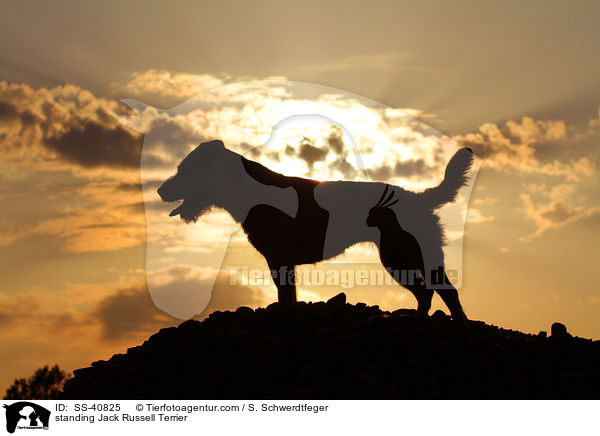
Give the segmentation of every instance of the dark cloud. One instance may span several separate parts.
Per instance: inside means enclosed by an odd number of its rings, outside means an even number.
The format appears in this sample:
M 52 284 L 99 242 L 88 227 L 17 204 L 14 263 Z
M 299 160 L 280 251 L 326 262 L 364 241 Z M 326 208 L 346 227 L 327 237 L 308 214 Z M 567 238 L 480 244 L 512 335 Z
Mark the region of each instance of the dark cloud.
M 516 163 L 526 157 L 536 161 L 544 160 L 551 161 L 555 159 L 561 160 L 566 157 L 571 158 L 564 144 L 572 141 L 578 135 L 568 135 L 569 129 L 563 121 L 553 121 L 535 120 L 530 117 L 524 117 L 519 121 L 509 120 L 501 124 L 486 123 L 479 127 L 478 131 L 454 137 L 461 145 L 471 148 L 479 158 L 500 158 L 513 159 Z
M 107 125 L 94 121 L 89 121 L 84 124 L 71 127 L 64 132 L 56 136 L 46 138 L 44 142 L 48 148 L 56 152 L 65 160 L 87 168 L 103 166 L 121 168 L 134 168 L 139 167 L 142 147 L 142 141 L 140 136 L 133 133 L 120 125 Z
M 353 179 L 357 175 L 358 171 L 344 158 L 340 157 L 330 164 L 329 168 L 333 170 L 337 170 L 341 172 L 346 179 Z
M 430 171 L 430 168 L 428 167 L 423 159 L 412 159 L 407 161 L 397 162 L 394 168 L 394 175 L 400 177 L 410 177 L 416 175 L 422 175 L 425 173 Z
M 369 169 L 367 170 L 370 177 L 373 181 L 388 181 L 392 174 L 392 169 L 388 166 L 384 165 L 377 168 Z
M 290 157 L 293 157 L 295 154 L 295 149 L 291 146 L 288 144 L 286 144 L 285 150 L 285 154 Z
M 541 214 L 542 217 L 551 221 L 557 224 L 563 223 L 567 221 L 579 213 L 574 208 L 562 202 L 558 201 L 553 203 L 551 209 Z
M 423 159 L 411 159 L 402 162 L 398 162 L 392 167 L 385 165 L 375 168 L 367 170 L 369 175 L 374 181 L 386 181 L 390 178 L 395 177 L 409 178 L 415 176 L 425 176 L 435 169 L 427 165 Z
M 341 129 L 337 128 L 332 130 L 327 138 L 327 142 L 334 152 L 338 154 L 342 154 L 344 147 L 344 143 L 342 138 L 342 134 Z
M 52 328 L 59 330 L 64 329 L 74 329 L 81 328 L 83 323 L 86 322 L 82 318 L 71 313 L 62 313 L 64 314 L 57 315 L 53 323 Z
M 4 101 L 0 101 L 0 120 L 7 120 L 16 119 L 20 117 L 19 112 L 14 104 Z
M 117 185 L 116 189 L 120 191 L 124 191 L 129 192 L 134 191 L 132 192 L 141 191 L 142 187 L 141 183 L 136 183 L 122 182 Z
M 145 211 L 145 206 L 143 201 L 139 201 L 141 202 L 137 202 L 131 203 L 123 206 L 119 206 L 134 213 L 144 213 Z
M 407 124 L 413 131 L 421 133 L 423 136 L 427 137 L 431 136 L 438 137 L 440 134 L 440 132 L 423 122 L 415 118 L 411 118 L 407 123 Z M 406 136 L 400 139 L 405 144 L 409 144 L 416 141 L 418 139 L 413 136 Z
M 268 151 L 266 154 L 267 157 L 272 161 L 276 162 L 280 162 L 282 160 L 278 151 L 272 150 L 274 151 Z
M 154 180 L 149 180 L 145 181 L 142 185 L 142 189 L 144 190 L 149 189 L 153 189 L 155 190 L 165 181 L 161 179 L 152 179 Z
M 262 154 L 262 152 L 260 148 L 258 147 L 254 147 L 256 148 L 249 149 L 246 153 L 249 159 L 254 160 L 259 159 Z
M 39 119 L 31 110 L 27 109 L 21 113 L 21 121 L 23 125 L 23 127 L 27 127 L 30 126 L 39 121 Z
M 92 313 L 93 317 L 97 319 L 101 325 L 102 339 L 107 340 L 117 340 L 132 335 L 149 334 L 160 328 L 178 324 L 175 319 L 156 308 L 151 299 L 147 288 L 131 288 L 120 290 L 101 301 Z
M 8 313 L 4 311 L 3 311 L 1 312 L 0 313 L 0 325 L 3 325 L 1 326 L 12 324 L 16 316 L 12 313 Z
M 79 315 L 68 312 L 54 313 L 47 310 L 47 306 L 40 301 L 39 297 L 33 296 L 26 297 L 22 296 L 17 296 L 14 300 L 5 305 L 0 312 L 0 326 L 8 329 L 13 328 L 17 328 L 24 323 L 33 323 L 38 329 L 59 334 L 63 333 L 67 330 L 81 328 L 83 320 Z
M 163 145 L 164 149 L 177 159 L 181 159 L 187 152 L 190 145 L 198 145 L 208 139 L 206 137 L 197 133 L 189 126 L 173 118 L 161 117 L 155 117 L 152 121 L 147 132 L 145 134 L 145 138 L 150 142 L 148 145 L 152 146 L 158 143 Z
M 460 145 L 464 147 L 470 148 L 476 156 L 482 159 L 486 159 L 491 157 L 497 154 L 502 150 L 498 149 L 494 149 L 490 144 L 489 139 L 481 139 L 478 137 L 469 137 L 459 138 Z
M 311 171 L 316 162 L 324 160 L 328 154 L 328 150 L 314 146 L 309 141 L 306 137 L 300 146 L 298 156 L 306 162 Z
M 49 161 L 51 157 L 86 168 L 100 167 L 131 168 L 139 167 L 142 145 L 142 136 L 138 133 L 128 129 L 117 120 L 119 105 L 116 101 L 97 98 L 87 91 L 72 85 L 59 86 L 49 89 L 44 88 L 34 89 L 24 84 L 17 85 L 0 82 L 0 118 L 6 122 L 0 127 L 0 134 L 7 140 L 2 142 L 5 150 L 27 147 L 35 148 L 37 159 Z
M 86 230 L 93 229 L 107 229 L 105 228 L 113 229 L 122 228 L 123 226 L 122 224 L 118 223 L 101 223 L 103 224 L 98 224 L 82 225 L 78 226 L 78 229 Z

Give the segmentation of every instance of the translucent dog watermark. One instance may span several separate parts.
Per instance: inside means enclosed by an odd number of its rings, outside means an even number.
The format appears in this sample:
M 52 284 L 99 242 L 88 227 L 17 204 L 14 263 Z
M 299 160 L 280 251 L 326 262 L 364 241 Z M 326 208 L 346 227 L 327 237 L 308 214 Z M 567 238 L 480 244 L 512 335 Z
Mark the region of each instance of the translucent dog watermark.
M 171 109 L 161 110 L 130 100 L 124 102 L 137 111 L 137 116 L 121 118 L 126 125 L 145 133 L 141 169 L 147 229 L 146 275 L 150 294 L 157 307 L 175 317 L 187 319 L 201 312 L 209 304 L 217 278 L 227 265 L 238 265 L 237 271 L 255 271 L 254 265 L 269 265 L 259 284 L 247 286 L 267 287 L 278 286 L 280 298 L 295 298 L 295 282 L 281 281 L 296 265 L 333 262 L 380 264 L 378 250 L 358 252 L 351 248 L 367 242 L 381 250 L 385 232 L 400 243 L 387 249 L 389 262 L 417 262 L 419 267 L 380 269 L 381 280 L 359 272 L 330 273 L 335 285 L 347 289 L 367 280 L 373 286 L 411 285 L 408 278 L 392 271 L 412 270 L 415 286 L 423 279 L 425 287 L 437 290 L 460 288 L 462 280 L 462 241 L 469 196 L 480 162 L 468 152 L 460 153 L 460 145 L 418 119 L 418 111 L 392 108 L 351 93 L 319 85 L 279 80 L 232 84 L 207 91 Z M 391 220 L 370 212 L 379 202 L 380 208 L 392 211 Z M 402 252 L 411 244 L 409 259 L 393 254 Z M 320 283 L 320 276 L 309 283 Z

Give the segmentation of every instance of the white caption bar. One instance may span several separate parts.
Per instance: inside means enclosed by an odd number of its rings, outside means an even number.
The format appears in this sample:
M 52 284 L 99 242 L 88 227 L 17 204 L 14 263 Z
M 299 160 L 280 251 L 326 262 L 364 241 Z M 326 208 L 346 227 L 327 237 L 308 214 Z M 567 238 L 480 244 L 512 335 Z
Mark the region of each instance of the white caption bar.
M 266 400 L 230 401 L 171 401 L 167 400 L 111 401 L 13 401 L 2 400 L 1 434 L 30 435 L 92 435 L 123 434 L 130 432 L 154 435 L 176 434 L 181 435 L 217 434 L 304 435 L 308 433 L 328 435 L 404 434 L 429 434 L 472 435 L 542 434 L 546 435 L 585 434 L 596 428 L 596 413 L 598 401 L 341 401 L 288 401 Z

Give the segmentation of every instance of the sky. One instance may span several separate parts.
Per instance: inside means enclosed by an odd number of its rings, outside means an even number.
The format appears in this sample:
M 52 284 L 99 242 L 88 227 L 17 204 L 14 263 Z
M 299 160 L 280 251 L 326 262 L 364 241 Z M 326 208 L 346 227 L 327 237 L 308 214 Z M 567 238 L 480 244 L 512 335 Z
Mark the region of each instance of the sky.
M 193 227 L 163 216 L 170 232 L 187 233 L 187 256 L 172 253 L 147 274 L 147 240 L 160 243 L 161 234 L 147 233 L 146 196 L 156 189 L 157 180 L 173 172 L 179 157 L 198 141 L 218 136 L 239 153 L 247 153 L 267 140 L 282 105 L 304 103 L 303 110 L 328 110 L 361 115 L 345 124 L 366 127 L 352 138 L 367 160 L 371 181 L 384 176 L 399 185 L 418 190 L 439 182 L 445 163 L 428 160 L 427 150 L 446 144 L 445 157 L 458 145 L 470 146 L 482 162 L 469 199 L 463 240 L 461 300 L 468 317 L 535 334 L 559 320 L 575 335 L 600 339 L 599 304 L 595 247 L 599 246 L 598 145 L 600 138 L 600 58 L 594 55 L 600 38 L 598 2 L 330 2 L 256 2 L 148 3 L 144 2 L 28 3 L 4 2 L 0 16 L 0 149 L 3 158 L 0 164 L 0 354 L 0 388 L 46 364 L 57 364 L 70 371 L 138 344 L 160 328 L 178 324 L 180 320 L 153 305 L 150 281 L 193 292 L 214 272 L 208 266 L 216 253 L 205 249 L 207 235 L 229 246 L 223 266 L 246 264 L 263 269 L 262 260 L 239 233 L 228 239 L 235 225 L 223 212 L 204 217 Z M 335 155 L 315 159 L 301 150 L 325 150 L 330 138 L 343 142 L 346 162 L 351 162 L 351 141 L 332 126 L 286 138 L 294 153 L 257 153 L 255 157 L 278 171 L 309 177 L 359 179 L 357 171 L 324 171 Z M 219 277 L 207 308 L 197 315 L 198 320 L 215 310 L 265 306 L 276 299 L 272 286 L 231 285 L 227 277 Z M 415 306 L 415 300 L 399 288 L 356 288 L 347 291 L 350 302 L 362 301 L 389 309 Z M 139 131 L 158 126 L 166 136 L 158 139 L 179 151 L 150 172 L 139 170 L 150 136 Z M 167 110 L 203 92 L 215 97 L 218 89 L 237 90 L 235 104 L 221 95 L 193 118 Z M 300 97 L 282 91 L 277 82 L 307 82 L 339 91 Z M 320 300 L 333 296 L 338 290 L 314 287 L 300 290 L 300 299 Z M 368 246 L 353 247 L 345 258 L 371 262 L 378 257 Z M 147 104 L 136 112 L 119 102 L 131 98 Z M 248 81 L 260 81 L 259 91 L 239 87 Z M 384 146 L 369 144 L 382 134 L 389 141 Z M 416 137 L 415 147 L 403 144 L 406 137 Z M 437 133 L 428 136 L 420 126 L 428 126 Z M 418 120 L 409 128 L 398 120 Z M 368 108 L 367 101 L 380 103 L 379 109 Z M 436 296 L 435 308 L 443 308 Z

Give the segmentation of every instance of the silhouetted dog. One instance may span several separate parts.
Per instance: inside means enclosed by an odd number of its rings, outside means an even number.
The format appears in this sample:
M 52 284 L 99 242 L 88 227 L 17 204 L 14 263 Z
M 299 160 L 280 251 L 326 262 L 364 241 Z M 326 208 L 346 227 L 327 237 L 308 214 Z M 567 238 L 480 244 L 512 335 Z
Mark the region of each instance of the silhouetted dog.
M 365 225 L 364 218 L 372 207 L 372 202 L 384 188 L 383 183 L 338 181 L 324 182 L 282 175 L 225 148 L 221 141 L 215 140 L 200 145 L 186 156 L 179 165 L 175 175 L 163 183 L 157 192 L 165 202 L 184 201 L 169 214 L 178 215 L 187 222 L 193 222 L 213 208 L 225 209 L 236 221 L 241 223 L 250 243 L 265 257 L 278 290 L 279 302 L 286 303 L 297 301 L 294 271 L 296 265 L 316 263 L 343 253 L 349 247 L 360 242 L 380 242 L 379 231 Z M 419 241 L 424 261 L 424 273 L 426 277 L 444 267 L 443 243 L 444 239 L 436 209 L 456 198 L 459 188 L 464 185 L 473 159 L 471 151 L 465 148 L 456 153 L 447 166 L 444 179 L 438 186 L 417 194 L 395 186 L 390 188 L 399 201 L 396 207 L 403 208 L 398 223 Z M 456 289 L 446 290 L 444 300 L 455 318 L 463 317 Z

